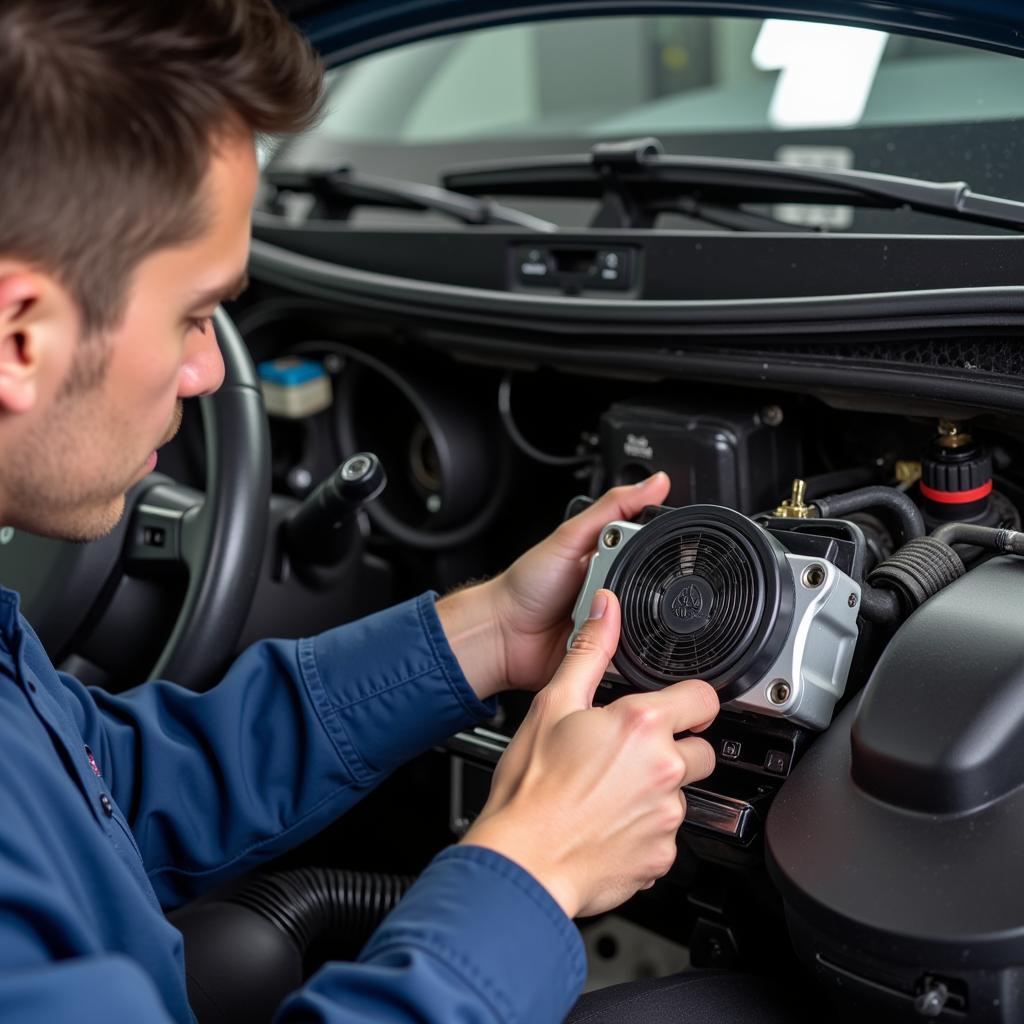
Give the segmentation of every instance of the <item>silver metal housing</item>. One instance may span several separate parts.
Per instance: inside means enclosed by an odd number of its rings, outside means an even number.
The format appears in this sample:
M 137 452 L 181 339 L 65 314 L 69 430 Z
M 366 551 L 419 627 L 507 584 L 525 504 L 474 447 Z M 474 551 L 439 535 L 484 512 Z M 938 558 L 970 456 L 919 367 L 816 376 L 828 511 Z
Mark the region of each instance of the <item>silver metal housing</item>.
M 793 575 L 795 600 L 792 624 L 782 651 L 764 676 L 744 694 L 724 704 L 724 708 L 786 719 L 794 724 L 821 730 L 829 725 L 836 703 L 843 694 L 858 635 L 857 624 L 861 588 L 851 578 L 824 559 L 786 553 L 785 558 Z M 604 529 L 573 612 L 574 626 L 569 645 L 586 621 L 595 591 L 604 587 L 616 559 L 644 527 L 625 521 L 614 521 Z M 611 666 L 607 674 L 609 679 L 623 681 Z

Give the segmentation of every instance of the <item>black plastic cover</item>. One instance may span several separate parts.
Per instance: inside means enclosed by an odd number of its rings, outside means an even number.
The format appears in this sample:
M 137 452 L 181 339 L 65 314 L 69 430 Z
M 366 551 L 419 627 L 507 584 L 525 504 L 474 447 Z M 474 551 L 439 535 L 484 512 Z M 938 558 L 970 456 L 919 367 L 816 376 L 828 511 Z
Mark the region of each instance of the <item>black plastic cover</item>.
M 860 702 L 848 706 L 799 763 L 772 806 L 766 828 L 768 862 L 789 909 L 848 952 L 853 948 L 884 962 L 920 963 L 933 968 L 988 968 L 1024 962 L 1024 890 L 1018 875 L 1024 852 L 1024 631 L 1020 627 L 1020 597 L 1024 583 L 1024 562 L 999 557 L 975 569 L 922 606 L 897 633 L 879 661 Z
M 1024 564 L 1013 558 L 1002 558 L 987 563 L 931 599 L 920 613 L 911 618 L 880 658 L 851 732 L 853 778 L 865 791 L 896 806 L 933 813 L 972 811 L 1002 796 L 1024 782 L 1024 760 L 1019 755 L 1024 746 L 1024 635 L 1020 621 L 1021 590 L 1024 585 Z
M 822 558 L 830 562 L 851 578 L 859 582 L 863 576 L 866 542 L 863 531 L 859 525 L 848 520 L 815 518 L 811 519 L 790 519 L 778 517 L 758 517 L 756 521 L 780 541 L 786 549 L 795 554 Z
M 703 503 L 725 506 L 749 515 L 776 503 L 780 481 L 800 475 L 800 451 L 787 424 L 768 426 L 756 408 L 705 406 L 691 399 L 682 405 L 641 400 L 613 404 L 601 417 L 602 462 L 609 484 L 635 483 L 657 470 L 665 470 L 674 484 L 667 503 L 674 507 Z

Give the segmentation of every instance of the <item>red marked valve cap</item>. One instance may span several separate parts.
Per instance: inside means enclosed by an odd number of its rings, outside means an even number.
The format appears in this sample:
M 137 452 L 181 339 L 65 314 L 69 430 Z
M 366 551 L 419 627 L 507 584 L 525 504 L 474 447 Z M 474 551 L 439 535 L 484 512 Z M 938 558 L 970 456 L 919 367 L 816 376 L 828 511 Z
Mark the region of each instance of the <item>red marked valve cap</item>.
M 991 494 L 994 482 L 990 479 L 979 486 L 967 490 L 953 491 L 945 491 L 930 487 L 923 482 L 920 485 L 920 491 L 923 497 L 942 504 L 966 504 L 980 500 Z

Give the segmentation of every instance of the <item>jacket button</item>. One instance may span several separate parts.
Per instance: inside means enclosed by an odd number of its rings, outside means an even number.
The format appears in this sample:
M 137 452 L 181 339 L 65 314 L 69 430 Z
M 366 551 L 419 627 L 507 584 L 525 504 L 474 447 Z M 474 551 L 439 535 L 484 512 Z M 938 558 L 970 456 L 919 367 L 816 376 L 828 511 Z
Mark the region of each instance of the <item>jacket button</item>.
M 114 812 L 113 806 L 111 800 L 105 793 L 100 796 L 100 803 L 104 812 L 107 817 L 112 817 Z

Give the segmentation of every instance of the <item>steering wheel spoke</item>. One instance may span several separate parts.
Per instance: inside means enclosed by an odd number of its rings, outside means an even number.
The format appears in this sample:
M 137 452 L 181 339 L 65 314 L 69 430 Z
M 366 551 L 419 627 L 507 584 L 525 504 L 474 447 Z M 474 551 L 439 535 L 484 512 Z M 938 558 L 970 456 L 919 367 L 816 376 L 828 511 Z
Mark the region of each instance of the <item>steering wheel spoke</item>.
M 176 483 L 165 477 L 160 477 L 142 495 L 134 507 L 126 541 L 125 565 L 134 576 L 179 569 L 190 572 L 198 566 L 199 546 L 196 542 L 197 524 L 201 522 L 205 499 L 204 494 Z

